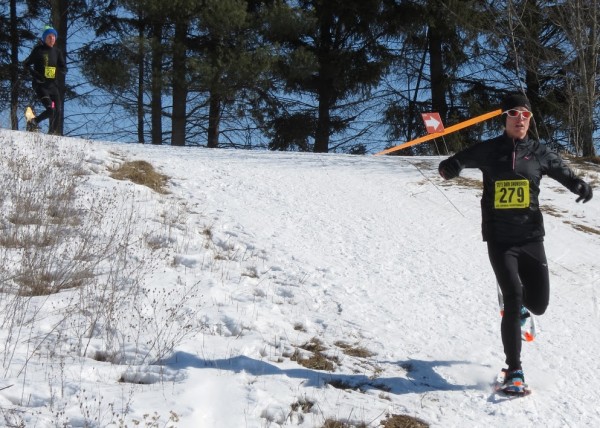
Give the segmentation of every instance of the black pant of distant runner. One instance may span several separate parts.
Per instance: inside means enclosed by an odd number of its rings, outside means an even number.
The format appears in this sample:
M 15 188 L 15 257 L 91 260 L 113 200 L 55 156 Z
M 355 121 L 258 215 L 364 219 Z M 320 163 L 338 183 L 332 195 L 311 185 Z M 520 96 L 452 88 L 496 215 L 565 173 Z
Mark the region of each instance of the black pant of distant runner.
M 61 99 L 59 89 L 54 83 L 50 85 L 34 85 L 33 89 L 46 110 L 37 116 L 36 121 L 38 124 L 45 119 L 49 119 L 49 134 L 57 134 L 57 130 L 61 111 Z
M 521 305 L 524 305 L 532 314 L 539 315 L 544 314 L 549 302 L 549 274 L 543 241 L 537 241 L 520 244 L 501 244 L 488 242 L 488 253 L 490 261 L 503 296 L 504 304 L 504 313 L 501 324 L 501 335 L 509 371 L 521 369 L 521 337 L 520 314 Z

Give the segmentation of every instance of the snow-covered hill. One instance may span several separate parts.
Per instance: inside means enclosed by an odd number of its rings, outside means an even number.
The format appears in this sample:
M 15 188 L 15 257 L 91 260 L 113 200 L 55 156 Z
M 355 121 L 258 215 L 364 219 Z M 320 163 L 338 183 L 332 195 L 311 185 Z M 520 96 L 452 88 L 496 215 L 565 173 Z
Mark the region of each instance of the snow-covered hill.
M 135 276 L 136 293 L 123 291 L 129 282 L 119 282 L 115 312 L 87 329 L 73 321 L 89 323 L 92 309 L 71 319 L 65 310 L 89 306 L 93 294 L 70 288 L 54 295 L 27 299 L 27 320 L 15 343 L 15 328 L 6 310 L 12 300 L 4 297 L 1 338 L 5 344 L 2 386 L 13 385 L 0 391 L 0 423 L 29 426 L 133 426 L 136 420 L 149 426 L 206 427 L 322 427 L 335 420 L 349 427 L 377 427 L 391 415 L 411 415 L 435 427 L 583 427 L 600 425 L 600 391 L 597 387 L 600 341 L 600 194 L 586 204 L 575 204 L 575 196 L 547 177 L 543 182 L 541 201 L 546 210 L 546 247 L 551 273 L 551 304 L 546 314 L 538 319 L 539 335 L 535 342 L 524 344 L 523 361 L 526 378 L 535 393 L 527 398 L 506 401 L 492 394 L 491 382 L 503 364 L 495 281 L 480 234 L 479 170 L 467 170 L 460 179 L 444 183 L 436 172 L 440 158 L 385 157 L 219 150 L 92 142 L 0 130 L 0 141 L 5 150 L 22 152 L 39 160 L 58 147 L 65 158 L 80 156 L 86 179 L 79 185 L 81 200 L 111 194 L 115 220 L 97 224 L 104 230 L 122 221 L 130 228 L 128 257 L 141 266 L 127 274 Z M 169 178 L 167 195 L 108 177 L 112 168 L 132 160 L 145 160 Z M 598 166 L 572 165 L 598 188 Z M 106 296 L 97 297 L 99 307 L 107 304 Z

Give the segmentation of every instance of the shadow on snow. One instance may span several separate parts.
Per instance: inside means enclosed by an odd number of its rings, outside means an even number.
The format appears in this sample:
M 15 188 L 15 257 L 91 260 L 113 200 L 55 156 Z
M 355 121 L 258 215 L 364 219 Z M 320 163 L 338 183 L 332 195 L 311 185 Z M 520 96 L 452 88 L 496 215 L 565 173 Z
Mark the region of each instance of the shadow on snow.
M 434 391 L 460 391 L 470 389 L 481 389 L 476 385 L 459 385 L 450 383 L 435 371 L 435 367 L 451 366 L 457 364 L 473 364 L 465 361 L 435 361 L 411 360 L 396 362 L 385 362 L 397 366 L 403 373 L 405 377 L 380 377 L 373 379 L 367 376 L 359 374 L 341 374 L 303 368 L 281 368 L 266 361 L 253 359 L 246 356 L 238 356 L 230 358 L 209 360 L 184 352 L 178 352 L 161 363 L 174 369 L 195 368 L 199 369 L 208 368 L 239 373 L 243 372 L 255 376 L 275 376 L 282 375 L 292 378 L 305 380 L 304 386 L 321 387 L 327 384 L 337 384 L 344 385 L 343 389 L 380 390 L 395 394 L 420 393 Z

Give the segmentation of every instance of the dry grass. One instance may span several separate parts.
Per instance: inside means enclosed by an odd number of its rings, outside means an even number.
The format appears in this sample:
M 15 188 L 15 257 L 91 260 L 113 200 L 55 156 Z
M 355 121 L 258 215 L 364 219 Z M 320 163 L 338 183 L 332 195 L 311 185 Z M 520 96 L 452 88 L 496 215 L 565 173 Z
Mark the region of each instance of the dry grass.
M 481 179 L 474 179 L 460 176 L 452 180 L 442 182 L 442 185 L 457 185 L 466 188 L 482 189 L 483 185 Z
M 393 414 L 387 416 L 385 420 L 381 421 L 380 425 L 384 428 L 428 428 L 429 424 L 417 418 L 410 416 Z M 344 421 L 332 418 L 328 418 L 324 422 L 321 428 L 366 428 L 371 425 L 364 422 L 356 422 L 356 423 Z
M 19 285 L 19 294 L 23 296 L 40 296 L 53 294 L 66 289 L 76 288 L 81 287 L 88 283 L 95 275 L 92 271 L 87 268 L 79 270 L 63 272 L 45 272 L 41 269 L 37 269 L 20 273 L 14 279 L 15 283 Z
M 315 353 L 305 358 L 300 351 L 296 350 L 290 358 L 293 361 L 295 361 L 302 366 L 309 369 L 318 370 L 329 371 L 331 372 L 335 370 L 334 362 L 338 363 L 337 358 L 333 357 L 329 357 L 321 353 Z
M 111 177 L 118 180 L 128 180 L 137 184 L 143 185 L 159 193 L 164 194 L 168 193 L 166 188 L 168 181 L 168 176 L 157 172 L 149 162 L 141 160 L 136 161 L 128 161 L 121 164 L 118 168 L 111 170 Z
M 307 332 L 307 330 L 304 324 L 300 323 L 301 322 L 296 322 L 294 325 L 294 330 L 303 332 Z
M 587 233 L 593 234 L 600 235 L 600 230 L 586 225 L 580 224 L 570 221 L 565 220 L 564 223 L 569 225 L 573 227 L 574 229 Z
M 600 235 L 600 230 L 594 227 L 579 223 L 569 220 L 563 219 L 563 222 L 568 225 L 581 232 L 593 234 Z M 568 214 L 568 210 L 560 210 L 555 207 L 551 206 L 544 206 L 540 208 L 544 214 L 550 215 L 554 217 L 561 218 Z
M 311 411 L 315 404 L 314 402 L 306 399 L 302 399 L 295 402 L 291 405 L 292 411 L 297 412 L 309 413 Z
M 329 418 L 324 421 L 324 423 L 321 428 L 367 428 L 368 426 L 365 422 L 356 424 L 345 422 L 330 418 Z
M 374 356 L 376 354 L 370 351 L 364 347 L 357 345 L 351 345 L 346 343 L 342 341 L 338 341 L 333 343 L 344 351 L 342 351 L 345 355 L 352 356 L 362 358 L 366 358 Z
M 561 217 L 569 211 L 564 210 L 560 210 L 557 208 L 553 206 L 541 206 L 540 209 L 544 214 L 547 214 L 556 217 Z
M 304 367 L 315 370 L 334 371 L 337 364 L 339 364 L 339 358 L 335 356 L 329 356 L 323 353 L 326 349 L 321 340 L 317 338 L 313 338 L 311 341 L 299 346 L 290 357 L 291 360 L 297 362 Z M 301 350 L 305 351 L 307 352 L 302 352 Z
M 405 415 L 399 415 L 393 414 L 388 416 L 385 420 L 381 422 L 381 426 L 385 428 L 428 428 L 429 424 L 417 418 L 411 416 Z
M 312 352 L 319 353 L 325 350 L 326 350 L 326 348 L 323 344 L 321 340 L 318 338 L 314 337 L 308 342 L 304 343 L 304 344 L 299 346 L 299 348 Z

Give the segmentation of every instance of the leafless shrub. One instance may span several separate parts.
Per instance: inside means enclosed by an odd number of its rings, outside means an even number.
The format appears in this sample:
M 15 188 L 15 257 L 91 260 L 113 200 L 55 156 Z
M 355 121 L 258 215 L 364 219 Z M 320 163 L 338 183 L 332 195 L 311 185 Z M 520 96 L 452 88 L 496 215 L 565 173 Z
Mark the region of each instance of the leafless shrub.
M 0 407 L 0 413 L 2 417 L 4 424 L 3 426 L 14 428 L 26 428 L 26 424 L 21 413 L 18 409 L 7 409 L 3 407 Z
M 199 283 L 188 285 L 178 278 L 178 286 L 160 289 L 141 288 L 138 293 L 133 294 L 117 308 L 118 313 L 113 318 L 120 321 L 112 324 L 115 335 L 111 338 L 107 338 L 107 342 L 116 345 L 118 350 L 129 348 L 128 362 L 138 364 L 162 364 L 163 360 L 168 357 L 176 346 L 199 330 L 196 320 L 200 305 L 192 304 L 198 297 Z
M 149 222 L 137 205 L 139 188 L 120 184 L 112 188 L 104 186 L 88 188 L 82 186 L 89 177 L 85 165 L 85 147 L 66 148 L 45 139 L 43 144 L 36 140 L 0 144 L 0 176 L 6 184 L 0 188 L 0 312 L 0 324 L 6 333 L 0 361 L 7 371 L 11 365 L 19 344 L 26 342 L 31 350 L 20 372 L 27 373 L 26 367 L 33 355 L 45 356 L 51 361 L 70 353 L 116 364 L 134 364 L 139 365 L 160 363 L 182 340 L 199 329 L 196 320 L 198 304 L 189 304 L 189 299 L 197 299 L 198 284 L 187 285 L 180 281 L 178 287 L 152 288 L 145 281 L 156 265 L 156 258 L 164 258 L 176 240 L 176 230 L 185 236 L 188 209 L 185 203 L 167 201 L 163 215 L 155 216 L 155 209 L 147 210 L 153 217 Z M 69 291 L 52 300 L 52 308 L 44 314 L 54 314 L 44 322 L 48 327 L 40 328 L 38 316 L 42 308 L 49 305 L 49 297 L 61 291 Z M 144 164 L 136 164 L 153 178 L 142 183 L 166 184 L 166 177 L 155 174 Z M 93 409 L 86 408 L 81 410 L 84 417 L 94 421 Z M 148 236 L 163 244 L 152 248 L 147 241 Z M 164 194 L 164 187 L 152 187 Z
M 165 203 L 158 217 L 160 221 L 157 222 L 158 227 L 153 232 L 153 234 L 147 236 L 146 241 L 148 246 L 153 249 L 161 249 L 170 248 L 177 252 L 186 252 L 188 242 L 179 242 L 176 237 L 177 232 L 184 232 L 179 235 L 187 236 L 191 235 L 187 229 L 187 225 L 189 218 L 189 207 L 185 202 L 177 201 L 170 201 Z

